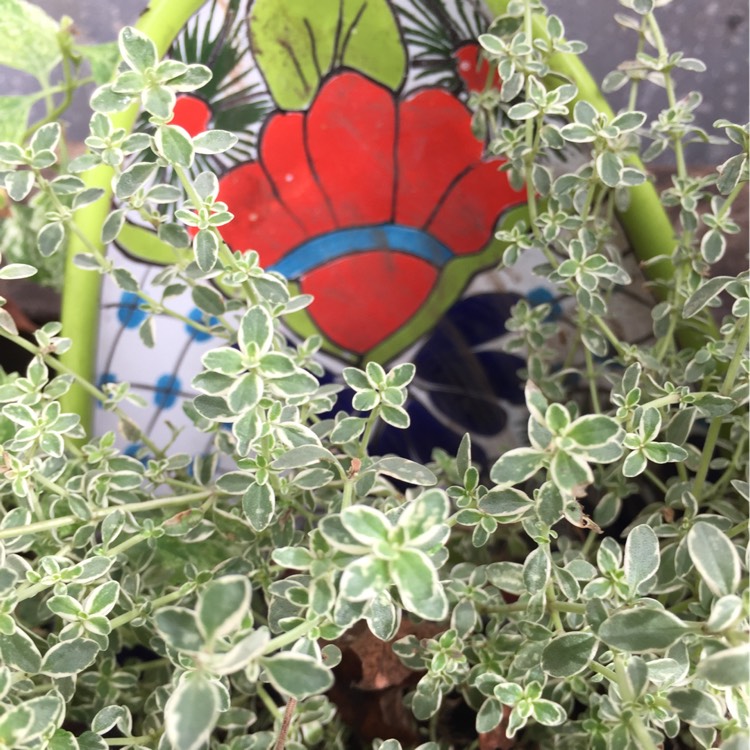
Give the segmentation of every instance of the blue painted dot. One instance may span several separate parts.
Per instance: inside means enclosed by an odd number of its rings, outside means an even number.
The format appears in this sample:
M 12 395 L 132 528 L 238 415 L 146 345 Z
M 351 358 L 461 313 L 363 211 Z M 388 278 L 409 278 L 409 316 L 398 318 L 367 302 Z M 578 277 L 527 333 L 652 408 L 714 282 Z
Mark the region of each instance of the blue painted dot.
M 197 308 L 193 308 L 188 315 L 190 319 L 203 325 L 212 326 L 219 322 L 217 318 L 213 316 L 208 316 Z M 186 323 L 185 328 L 191 339 L 198 342 L 205 342 L 212 338 L 211 334 L 198 330 L 187 324 Z
M 113 373 L 109 372 L 105 372 L 100 374 L 97 380 L 97 385 L 101 390 L 104 385 L 118 382 L 117 377 Z M 97 401 L 97 408 L 103 408 L 103 404 L 101 401 Z
M 139 461 L 142 465 L 146 466 L 150 457 L 149 455 L 142 453 L 143 449 L 143 445 L 140 443 L 130 443 L 124 448 L 123 453 L 128 456 L 134 458 Z
M 146 319 L 147 315 L 146 311 L 141 308 L 141 301 L 137 294 L 130 292 L 123 292 L 118 307 L 117 315 L 118 319 L 123 326 L 127 328 L 136 328 Z
M 557 300 L 550 290 L 544 287 L 535 287 L 527 292 L 526 297 L 529 302 L 534 306 L 538 306 L 547 303 L 551 305 L 551 311 L 546 320 L 552 321 L 556 320 L 562 315 L 562 308 Z
M 166 374 L 159 377 L 156 384 L 154 395 L 154 402 L 157 407 L 164 409 L 168 409 L 174 406 L 178 396 L 180 395 L 181 381 L 174 375 L 170 374 Z
M 99 375 L 97 382 L 98 387 L 101 388 L 107 384 L 117 383 L 118 382 L 117 378 L 115 374 L 110 372 L 105 372 Z

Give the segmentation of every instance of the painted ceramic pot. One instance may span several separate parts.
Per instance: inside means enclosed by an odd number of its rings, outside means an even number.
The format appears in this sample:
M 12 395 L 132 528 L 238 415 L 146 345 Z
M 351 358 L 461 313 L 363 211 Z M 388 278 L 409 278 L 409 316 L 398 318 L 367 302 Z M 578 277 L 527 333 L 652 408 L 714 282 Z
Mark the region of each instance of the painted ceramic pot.
M 501 85 L 480 56 L 474 40 L 491 18 L 478 3 L 423 0 L 316 0 L 315 4 L 291 0 L 231 0 L 207 3 L 177 35 L 170 53 L 176 59 L 209 65 L 215 77 L 202 91 L 178 98 L 173 121 L 193 136 L 211 127 L 235 132 L 239 143 L 226 155 L 196 158 L 195 173 L 211 168 L 220 178 L 220 195 L 236 218 L 221 231 L 232 250 L 257 250 L 262 266 L 284 274 L 299 291 L 315 296 L 310 307 L 286 320 L 291 338 L 319 334 L 324 342 L 326 377 L 335 381 L 343 365 L 410 358 L 417 366 L 417 378 L 408 407 L 414 425 L 405 435 L 386 429 L 376 437 L 375 453 L 388 450 L 426 460 L 435 446 L 453 452 L 466 430 L 492 443 L 512 442 L 508 407 L 522 402 L 517 372 L 522 360 L 501 350 L 511 306 L 522 296 L 545 300 L 551 295 L 526 268 L 495 271 L 503 250 L 495 231 L 518 220 L 525 210 L 525 194 L 511 188 L 501 163 L 474 134 L 468 101 L 473 91 Z M 177 437 L 176 448 L 198 452 L 208 438 L 183 427 L 189 423 L 180 408 L 204 351 L 217 345 L 203 327 L 211 317 L 190 294 L 169 301 L 184 319 L 158 317 L 155 326 L 134 295 L 106 282 L 102 296 L 97 366 L 99 382 L 130 381 L 147 403 L 149 434 L 158 443 Z M 150 282 L 176 254 L 135 218 L 109 252 L 148 288 Z M 115 428 L 112 416 L 99 410 L 94 421 L 97 432 Z M 142 342 L 154 336 L 157 346 L 149 352 Z

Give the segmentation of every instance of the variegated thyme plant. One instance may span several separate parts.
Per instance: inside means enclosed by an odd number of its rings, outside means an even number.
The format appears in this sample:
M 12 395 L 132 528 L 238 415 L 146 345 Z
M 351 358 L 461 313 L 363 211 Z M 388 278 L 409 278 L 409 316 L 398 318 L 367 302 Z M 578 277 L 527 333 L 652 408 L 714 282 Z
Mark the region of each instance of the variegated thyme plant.
M 569 76 L 565 56 L 582 50 L 537 0 L 512 0 L 480 41 L 504 86 L 473 95 L 476 128 L 506 160 L 513 184 L 527 186 L 530 221 L 502 234 L 506 265 L 534 253 L 563 310 L 519 301 L 510 322 L 511 347 L 526 357 L 528 440 L 500 455 L 487 472 L 473 462 L 468 434 L 456 457 L 437 452 L 430 466 L 368 452 L 369 436 L 379 420 L 404 429 L 410 420 L 403 407 L 414 366 L 346 368 L 356 414 L 336 412 L 337 386 L 319 386 L 315 338 L 294 345 L 284 334 L 282 319 L 311 301 L 259 266 L 257 253 L 231 253 L 217 229 L 232 220 L 211 172 L 190 176 L 196 154 L 220 154 L 233 145 L 234 135 L 214 130 L 193 137 L 170 121 L 177 93 L 200 90 L 212 73 L 203 66 L 161 60 L 154 42 L 133 27 L 119 34 L 120 65 L 112 81 L 95 91 L 87 154 L 63 163 L 57 115 L 0 146 L 0 169 L 9 200 L 44 207 L 37 250 L 52 258 L 70 244 L 80 266 L 112 276 L 121 288 L 141 298 L 144 340 L 153 341 L 152 314 L 170 312 L 170 297 L 188 288 L 207 321 L 191 323 L 223 342 L 205 355 L 188 411 L 214 447 L 204 456 L 175 455 L 120 409 L 132 397 L 127 384 L 93 385 L 65 357 L 75 343 L 57 323 L 40 328 L 33 344 L 18 336 L 11 316 L 0 307 L 0 334 L 33 354 L 26 374 L 6 376 L 0 387 L 0 748 L 27 750 L 103 750 L 111 748 L 250 750 L 356 747 L 329 696 L 343 641 L 357 623 L 383 642 L 396 638 L 401 622 L 432 622 L 431 637 L 400 637 L 391 647 L 415 677 L 407 699 L 426 750 L 499 747 L 619 750 L 746 747 L 750 736 L 747 559 L 748 277 L 712 273 L 737 225 L 730 212 L 748 178 L 748 128 L 721 120 L 715 124 L 737 151 L 710 176 L 693 177 L 685 167 L 684 144 L 709 137 L 692 123 L 701 95 L 675 91 L 674 70 L 701 71 L 702 63 L 666 49 L 657 11 L 670 0 L 623 0 L 623 23 L 636 31 L 637 55 L 606 78 L 605 88 L 630 87 L 629 107 L 611 114 Z M 117 237 L 129 211 L 151 225 L 184 259 L 160 273 L 161 296 L 153 298 L 99 249 Z M 652 227 L 639 191 L 649 180 L 640 161 L 669 150 L 675 155 L 677 173 L 661 200 L 680 209 L 675 238 L 653 235 L 652 256 L 627 266 L 619 224 Z M 638 342 L 619 336 L 613 300 L 643 270 L 655 299 L 649 336 Z M 68 404 L 74 387 L 119 415 L 124 433 L 146 446 L 147 457 L 123 455 L 113 434 L 89 436 Z M 463 742 L 441 727 L 448 703 L 471 716 L 472 738 Z M 651 124 L 637 106 L 643 86 L 662 86 L 667 107 Z M 118 123 L 140 106 L 149 115 L 152 131 L 133 133 Z M 2 280 L 32 276 L 36 269 L 29 259 L 0 268 Z M 158 182 L 162 167 L 178 176 L 180 188 Z M 375 748 L 397 750 L 400 742 L 384 736 Z M 119 207 L 108 210 L 110 185 Z

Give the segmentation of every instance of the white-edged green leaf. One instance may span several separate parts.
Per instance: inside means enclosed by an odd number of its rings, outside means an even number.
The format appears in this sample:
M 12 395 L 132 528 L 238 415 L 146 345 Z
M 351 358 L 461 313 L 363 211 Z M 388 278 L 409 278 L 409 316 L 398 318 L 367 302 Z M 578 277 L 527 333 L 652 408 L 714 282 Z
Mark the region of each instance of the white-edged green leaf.
M 4 280 L 28 278 L 36 274 L 38 270 L 33 266 L 22 263 L 11 263 L 0 268 L 0 280 Z
M 265 353 L 270 347 L 273 335 L 273 322 L 270 315 L 263 307 L 256 306 L 248 310 L 241 320 L 238 336 L 238 344 L 243 353 L 247 353 L 251 346 L 257 349 L 258 354 Z
M 597 639 L 593 634 L 585 632 L 564 633 L 554 638 L 545 646 L 542 656 L 542 666 L 545 672 L 553 677 L 569 677 L 583 671 L 594 656 L 597 646 Z
M 89 616 L 94 615 L 106 616 L 115 606 L 119 597 L 120 589 L 119 583 L 114 580 L 110 580 L 98 586 L 89 594 L 84 602 L 84 608 Z
M 266 529 L 273 519 L 275 508 L 275 493 L 272 487 L 268 484 L 261 485 L 256 483 L 252 483 L 245 492 L 242 499 L 242 509 L 252 528 L 257 532 Z
M 437 478 L 433 472 L 426 467 L 413 461 L 395 456 L 390 456 L 379 459 L 370 468 L 381 474 L 393 477 L 405 482 L 422 486 L 430 486 L 437 483 Z
M 18 202 L 23 201 L 30 193 L 34 185 L 34 173 L 29 170 L 17 170 L 6 174 L 4 180 L 5 188 L 12 199 Z
M 489 733 L 499 725 L 503 718 L 503 706 L 496 698 L 487 698 L 482 705 L 476 717 L 476 731 L 479 733 Z
M 405 529 L 410 544 L 417 546 L 431 538 L 436 528 L 446 521 L 450 512 L 450 504 L 447 497 L 443 491 L 438 489 L 431 489 L 424 492 L 415 500 L 407 504 L 405 509 L 399 519 L 399 526 Z
M 173 125 L 163 125 L 157 129 L 154 140 L 158 152 L 171 163 L 187 169 L 191 166 L 194 158 L 193 146 L 190 136 L 182 127 Z
M 251 588 L 247 577 L 238 575 L 222 576 L 210 582 L 199 596 L 196 612 L 198 628 L 207 640 L 212 640 L 232 633 L 238 629 L 249 609 Z
M 715 653 L 699 662 L 696 676 L 707 680 L 716 687 L 729 687 L 747 685 L 750 680 L 750 644 L 745 644 Z
M 219 698 L 217 686 L 201 674 L 193 672 L 185 674 L 165 705 L 164 712 L 164 721 L 167 737 L 173 748 L 181 750 L 200 750 L 208 740 L 219 716 Z
M 11 667 L 15 667 L 21 671 L 31 675 L 38 673 L 41 669 L 42 657 L 38 649 L 30 637 L 20 629 L 16 628 L 13 634 L 0 634 L 0 655 L 4 664 Z
M 726 276 L 717 276 L 703 281 L 696 291 L 687 299 L 683 307 L 683 315 L 686 319 L 692 317 L 701 311 L 723 292 L 729 284 L 735 281 L 734 277 Z
M 709 631 L 716 632 L 720 632 L 728 629 L 734 626 L 742 616 L 743 612 L 743 606 L 742 599 L 733 593 L 722 597 L 714 601 L 709 618 L 706 623 L 706 627 Z
M 213 230 L 209 229 L 202 229 L 196 234 L 194 242 L 194 248 L 196 261 L 200 270 L 206 273 L 212 271 L 218 261 L 219 242 Z
M 654 576 L 659 567 L 660 557 L 659 542 L 652 528 L 644 523 L 632 529 L 628 535 L 625 545 L 624 562 L 624 569 L 626 581 L 633 593 L 637 593 L 640 586 Z
M 224 130 L 211 130 L 196 135 L 192 143 L 195 152 L 201 154 L 216 154 L 225 152 L 234 146 L 237 142 L 238 138 L 234 134 Z
M 597 157 L 596 162 L 596 166 L 597 172 L 602 182 L 609 187 L 616 187 L 619 183 L 623 166 L 621 160 L 613 152 L 606 151 Z
M 346 417 L 337 422 L 330 435 L 329 438 L 332 443 L 341 444 L 346 443 L 359 437 L 363 432 L 367 423 L 365 419 L 354 417 Z
M 158 61 L 158 55 L 156 47 L 153 41 L 140 31 L 131 26 L 121 29 L 118 40 L 120 53 L 129 66 L 138 71 L 144 71 L 155 66 Z
M 711 592 L 718 596 L 723 596 L 734 593 L 739 585 L 741 570 L 741 566 L 738 553 L 731 541 L 721 530 L 710 524 L 700 521 L 694 524 L 687 536 L 687 544 L 690 557 L 693 563 Z
M 537 699 L 532 704 L 532 713 L 536 721 L 545 726 L 557 726 L 563 723 L 567 718 L 567 713 L 558 703 L 544 699 Z
M 285 652 L 261 659 L 261 663 L 272 684 L 283 693 L 299 699 L 324 692 L 330 688 L 333 683 L 333 674 L 313 658 L 305 654 Z
M 388 587 L 389 581 L 388 567 L 385 561 L 377 559 L 371 555 L 366 555 L 346 566 L 340 581 L 340 589 L 342 596 L 351 601 L 357 602 L 369 600 Z
M 123 734 L 128 735 L 131 733 L 132 725 L 132 718 L 130 710 L 127 706 L 115 705 L 109 705 L 99 710 L 92 720 L 91 725 L 92 731 L 98 734 L 104 734 L 110 730 L 116 725 Z
M 427 620 L 438 621 L 445 619 L 448 613 L 448 603 L 445 593 L 434 568 L 428 557 L 421 550 L 405 549 L 400 551 L 396 560 L 390 563 L 389 568 L 404 605 L 407 610 Z
M 724 719 L 724 710 L 719 700 L 708 693 L 700 690 L 688 688 L 681 688 L 668 693 L 668 699 L 682 721 L 692 726 L 707 727 L 717 727 Z
M 332 453 L 327 449 L 318 445 L 311 444 L 292 448 L 273 461 L 270 467 L 276 470 L 283 470 L 292 469 L 310 466 L 322 460 L 326 461 L 335 462 L 336 460 Z
M 367 546 L 375 546 L 379 543 L 387 540 L 392 529 L 392 525 L 383 513 L 373 508 L 362 505 L 344 509 L 341 513 L 341 521 L 344 526 L 356 540 Z
M 523 580 L 527 591 L 532 594 L 545 589 L 551 574 L 551 564 L 548 556 L 542 547 L 538 547 L 526 557 L 523 566 Z
M 686 633 L 686 626 L 678 617 L 664 610 L 647 607 L 640 607 L 613 614 L 599 627 L 598 637 L 608 645 L 623 651 L 634 653 L 657 650 L 664 650 L 679 640 Z
M 182 607 L 169 606 L 160 608 L 154 615 L 154 623 L 158 632 L 168 645 L 179 650 L 191 652 L 199 652 L 203 646 L 203 638 L 198 628 L 195 617 L 194 612 Z
M 588 464 L 576 455 L 559 449 L 553 456 L 550 466 L 550 472 L 552 480 L 559 488 L 577 496 L 582 489 L 593 482 L 593 474 Z
M 39 672 L 56 677 L 78 674 L 93 663 L 100 649 L 95 641 L 84 638 L 78 638 L 74 640 L 61 642 L 52 647 L 44 656 Z
M 491 490 L 480 499 L 478 506 L 481 511 L 494 517 L 501 523 L 506 523 L 518 521 L 528 512 L 534 508 L 534 504 L 526 494 L 513 488 L 498 489 Z
M 531 448 L 519 448 L 508 451 L 497 460 L 491 469 L 490 476 L 493 482 L 502 487 L 508 487 L 522 482 L 534 475 L 543 465 L 545 458 L 544 452 Z

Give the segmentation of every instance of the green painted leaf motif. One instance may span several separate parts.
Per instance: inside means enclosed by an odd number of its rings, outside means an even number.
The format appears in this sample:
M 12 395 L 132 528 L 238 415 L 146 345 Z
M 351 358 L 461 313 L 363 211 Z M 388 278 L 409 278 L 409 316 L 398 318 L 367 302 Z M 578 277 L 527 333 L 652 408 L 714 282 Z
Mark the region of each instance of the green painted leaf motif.
M 307 107 L 317 92 L 321 80 L 330 71 L 340 67 L 347 67 L 361 72 L 392 89 L 397 89 L 402 83 L 406 70 L 406 55 L 398 25 L 387 0 L 370 0 L 366 3 L 356 0 L 320 0 L 313 4 L 290 0 L 256 0 L 252 7 L 249 22 L 251 40 L 256 60 L 274 99 L 281 109 L 298 110 Z

